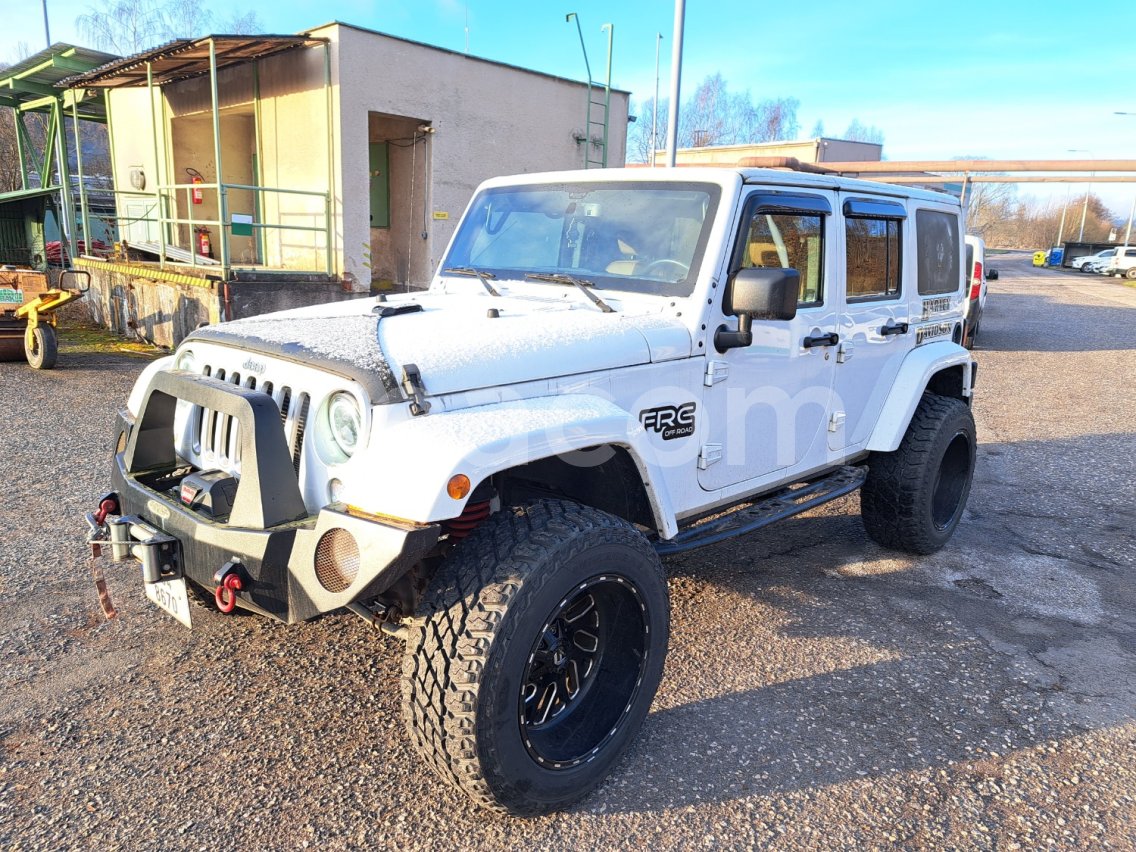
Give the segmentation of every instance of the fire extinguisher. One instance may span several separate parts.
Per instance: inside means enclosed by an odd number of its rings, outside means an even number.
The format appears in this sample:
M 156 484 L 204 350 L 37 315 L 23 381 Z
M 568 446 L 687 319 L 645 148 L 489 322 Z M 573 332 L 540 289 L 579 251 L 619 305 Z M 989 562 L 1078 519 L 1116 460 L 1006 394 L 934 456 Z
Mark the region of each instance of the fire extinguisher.
M 185 170 L 190 177 L 192 183 L 196 186 L 191 190 L 192 202 L 195 205 L 202 205 L 204 192 L 195 185 L 204 184 L 204 179 L 201 174 L 192 168 L 188 167 Z
M 195 229 L 197 240 L 197 249 L 200 256 L 212 258 L 211 241 L 210 232 L 207 227 L 200 226 Z

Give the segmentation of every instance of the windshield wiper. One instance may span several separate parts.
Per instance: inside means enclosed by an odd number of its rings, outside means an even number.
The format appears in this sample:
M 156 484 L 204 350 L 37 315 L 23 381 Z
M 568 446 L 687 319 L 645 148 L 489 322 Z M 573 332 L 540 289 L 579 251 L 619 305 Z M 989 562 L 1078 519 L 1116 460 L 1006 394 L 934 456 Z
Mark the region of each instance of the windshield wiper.
M 595 286 L 592 282 L 562 273 L 529 273 L 524 277 L 531 280 L 545 281 L 567 285 L 573 285 L 578 289 L 591 301 L 605 313 L 613 313 L 614 309 L 588 288 Z
M 477 277 L 489 294 L 495 297 L 501 297 L 501 293 L 489 283 L 491 279 L 497 277 L 492 273 L 471 267 L 451 267 L 443 269 L 443 274 L 453 274 Z

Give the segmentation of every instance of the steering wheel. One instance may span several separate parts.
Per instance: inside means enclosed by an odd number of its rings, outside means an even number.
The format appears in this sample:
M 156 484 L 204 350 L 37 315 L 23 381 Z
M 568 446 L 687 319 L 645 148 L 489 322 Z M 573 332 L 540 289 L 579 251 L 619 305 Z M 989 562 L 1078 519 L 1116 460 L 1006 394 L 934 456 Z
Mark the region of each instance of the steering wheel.
M 658 277 L 657 273 L 669 267 L 671 270 L 677 270 L 678 274 L 669 280 L 678 281 L 683 279 L 689 274 L 689 266 L 677 260 L 669 258 L 661 258 L 650 263 L 645 267 L 642 274 L 649 277 Z

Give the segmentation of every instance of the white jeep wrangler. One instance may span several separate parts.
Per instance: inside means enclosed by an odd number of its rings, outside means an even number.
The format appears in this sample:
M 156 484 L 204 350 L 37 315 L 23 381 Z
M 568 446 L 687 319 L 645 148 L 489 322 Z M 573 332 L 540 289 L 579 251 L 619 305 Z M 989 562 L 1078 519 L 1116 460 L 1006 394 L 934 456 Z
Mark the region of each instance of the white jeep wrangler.
M 488 807 L 524 815 L 562 808 L 598 785 L 641 727 L 662 675 L 668 640 L 668 592 L 659 557 L 746 533 L 858 489 L 865 528 L 882 545 L 925 555 L 945 545 L 964 511 L 975 460 L 975 429 L 970 406 L 976 367 L 961 342 L 965 268 L 959 204 L 942 194 L 822 175 L 750 169 L 684 169 L 549 173 L 490 180 L 473 197 L 428 291 L 296 310 L 204 328 L 142 373 L 118 422 L 111 491 L 89 517 L 95 549 L 140 562 L 147 596 L 189 625 L 186 583 L 208 590 L 223 613 L 239 607 L 293 624 L 345 606 L 406 643 L 402 690 L 405 724 L 416 748 L 442 777 Z

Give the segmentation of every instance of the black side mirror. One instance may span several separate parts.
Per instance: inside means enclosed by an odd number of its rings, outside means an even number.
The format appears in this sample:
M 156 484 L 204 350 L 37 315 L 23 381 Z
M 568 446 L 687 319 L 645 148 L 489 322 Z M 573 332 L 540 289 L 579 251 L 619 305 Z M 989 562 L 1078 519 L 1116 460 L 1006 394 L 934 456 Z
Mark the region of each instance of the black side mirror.
M 998 270 L 994 269 L 987 269 L 986 276 L 987 280 L 999 280 L 999 275 Z
M 752 344 L 752 319 L 791 320 L 796 316 L 799 288 L 799 273 L 796 269 L 774 268 L 747 268 L 740 270 L 728 281 L 723 303 L 724 312 L 739 316 L 738 330 L 733 331 L 723 324 L 716 330 L 714 340 L 716 349 L 721 353 L 733 348 L 746 347 Z

